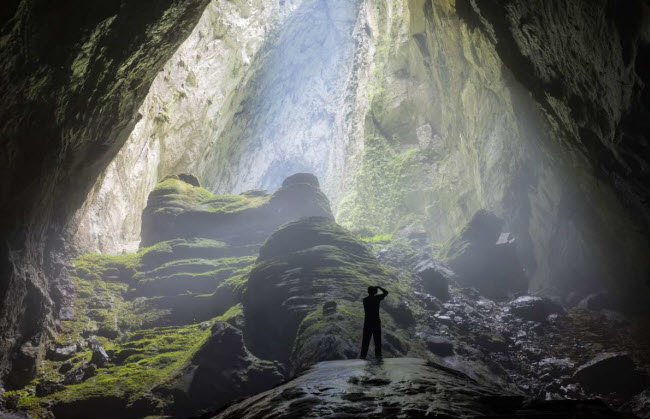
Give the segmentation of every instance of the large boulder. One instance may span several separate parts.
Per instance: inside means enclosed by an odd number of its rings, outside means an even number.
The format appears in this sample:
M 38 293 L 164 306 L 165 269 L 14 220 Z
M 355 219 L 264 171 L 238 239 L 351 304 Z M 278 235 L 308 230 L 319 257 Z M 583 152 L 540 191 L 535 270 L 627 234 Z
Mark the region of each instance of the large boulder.
M 333 218 L 328 199 L 320 189 L 317 177 L 307 174 L 297 174 L 287 178 L 282 187 L 272 195 L 258 191 L 246 192 L 239 195 L 215 195 L 201 187 L 197 179 L 189 174 L 168 176 L 159 183 L 149 195 L 147 205 L 142 215 L 141 246 L 146 247 L 166 240 L 197 237 L 211 239 L 222 240 L 230 244 L 260 243 L 280 225 L 304 216 L 320 216 Z
M 449 285 L 451 281 L 455 280 L 455 274 L 450 270 L 441 264 L 430 258 L 426 258 L 417 264 L 415 271 L 421 282 L 422 286 L 426 292 L 436 297 L 442 301 L 446 301 L 450 298 L 449 289 Z
M 637 369 L 635 364 L 628 354 L 624 353 L 604 353 L 595 357 L 586 363 L 577 368 L 573 375 L 573 379 L 589 392 L 604 395 L 612 393 L 622 396 L 631 396 L 645 389 L 649 383 L 647 375 L 641 371 Z
M 186 412 L 199 412 L 207 408 L 218 408 L 231 400 L 255 394 L 268 389 L 282 382 L 285 378 L 280 372 L 276 364 L 258 359 L 249 352 L 244 344 L 243 336 L 241 331 L 225 322 L 218 321 L 212 326 L 210 336 L 192 358 L 191 363 L 186 369 L 182 380 L 186 382 L 187 392 L 184 399 L 177 396 L 177 404 L 174 409 Z
M 77 352 L 77 348 L 76 343 L 72 345 L 65 346 L 59 347 L 48 347 L 46 354 L 47 359 L 58 361 L 64 361 L 70 358 Z
M 81 364 L 65 373 L 63 384 L 69 385 L 78 384 L 82 382 L 95 375 L 97 370 L 96 366 L 92 363 L 88 362 L 82 362 Z
M 285 179 L 282 184 L 282 188 L 288 187 L 292 185 L 302 183 L 310 185 L 315 188 L 320 188 L 320 184 L 317 177 L 310 173 L 297 173 L 290 176 Z
M 546 320 L 549 315 L 561 313 L 565 310 L 560 306 L 546 298 L 526 295 L 519 297 L 508 303 L 507 307 L 510 313 L 518 317 L 528 321 L 541 322 Z
M 517 255 L 516 245 L 514 237 L 508 233 L 500 234 L 504 222 L 488 210 L 479 210 L 461 232 L 458 236 L 451 240 L 442 253 L 446 263 L 457 275 L 457 280 L 460 285 L 474 287 L 485 296 L 495 299 L 506 299 L 509 295 L 525 292 L 528 286 L 528 281 Z
M 249 277 L 244 299 L 247 344 L 253 353 L 264 359 L 274 359 L 289 363 L 291 371 L 299 371 L 319 361 L 358 357 L 363 319 L 362 298 L 366 296 L 368 285 L 382 285 L 391 293 L 382 304 L 385 310 L 390 306 L 393 310 L 381 314 L 385 320 L 384 327 L 401 340 L 414 320 L 408 307 L 401 307 L 398 301 L 406 299 L 397 288 L 390 285 L 398 279 L 379 263 L 366 246 L 337 224 L 325 217 L 309 217 L 284 225 L 267 240 L 260 250 L 260 256 Z M 324 311 L 323 304 L 336 300 L 336 312 Z M 387 357 L 392 352 L 387 344 Z M 394 324 L 402 324 L 398 329 Z

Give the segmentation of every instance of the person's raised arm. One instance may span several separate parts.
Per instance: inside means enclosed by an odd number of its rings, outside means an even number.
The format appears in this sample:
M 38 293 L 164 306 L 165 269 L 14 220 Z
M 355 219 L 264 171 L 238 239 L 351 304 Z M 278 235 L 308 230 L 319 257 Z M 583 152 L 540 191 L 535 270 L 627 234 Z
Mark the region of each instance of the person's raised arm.
M 388 291 L 383 288 L 379 286 L 376 287 L 381 291 L 382 291 L 382 294 L 378 295 L 379 300 L 380 299 L 384 299 L 388 294 Z

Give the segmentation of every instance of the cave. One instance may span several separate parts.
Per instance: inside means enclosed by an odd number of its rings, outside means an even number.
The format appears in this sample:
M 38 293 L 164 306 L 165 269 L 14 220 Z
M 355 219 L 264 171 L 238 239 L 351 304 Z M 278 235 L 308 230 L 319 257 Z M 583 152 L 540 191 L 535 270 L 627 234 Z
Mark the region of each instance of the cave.
M 123 418 L 518 417 L 650 417 L 650 3 L 646 0 L 139 0 L 77 1 L 9 0 L 0 5 L 0 172 L 0 416 L 11 418 Z M 381 343 L 360 360 L 359 355 L 369 316 L 365 302 L 380 298 Z

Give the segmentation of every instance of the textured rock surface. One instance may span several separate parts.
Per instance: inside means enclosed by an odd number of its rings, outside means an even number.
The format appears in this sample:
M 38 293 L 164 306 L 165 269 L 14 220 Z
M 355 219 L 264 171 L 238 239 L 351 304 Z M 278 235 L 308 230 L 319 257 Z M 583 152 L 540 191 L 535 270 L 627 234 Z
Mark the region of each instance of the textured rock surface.
M 16 350 L 28 342 L 37 346 L 53 323 L 53 312 L 57 311 L 49 292 L 57 287 L 56 279 L 61 268 L 54 253 L 63 249 L 59 240 L 68 220 L 82 203 L 96 179 L 123 145 L 138 119 L 138 110 L 155 76 L 196 24 L 208 0 L 143 2 L 138 1 L 104 2 L 100 5 L 72 1 L 56 4 L 29 0 L 9 2 L 2 10 L 2 46 L 0 54 L 0 92 L 5 99 L 0 106 L 2 148 L 0 160 L 3 175 L 0 184 L 0 235 L 4 238 L 0 252 L 0 376 L 4 377 L 11 371 L 12 357 L 19 356 Z M 28 378 L 23 368 L 15 373 Z
M 249 277 L 247 290 L 244 295 L 244 312 L 246 316 L 246 340 L 252 352 L 263 359 L 276 359 L 289 364 L 291 371 L 299 372 L 321 360 L 356 358 L 359 352 L 359 337 L 363 322 L 363 314 L 359 302 L 369 285 L 396 283 L 397 279 L 394 274 L 380 265 L 366 246 L 337 224 L 323 217 L 309 217 L 287 224 L 269 237 L 260 250 L 260 256 Z M 400 300 L 405 301 L 409 286 L 406 282 L 402 287 L 395 289 L 382 305 L 388 314 L 383 316 L 387 356 L 398 356 L 410 351 L 408 342 L 412 337 L 413 315 L 405 308 L 398 310 Z M 322 310 L 323 304 L 332 299 L 337 302 L 336 313 L 329 315 Z M 399 320 L 405 309 L 412 320 L 408 325 Z
M 178 238 L 194 237 L 226 241 L 228 244 L 239 245 L 261 242 L 267 237 L 280 225 L 304 216 L 318 216 L 332 218 L 329 202 L 318 186 L 318 180 L 314 183 L 309 179 L 305 182 L 290 182 L 271 195 L 258 191 L 245 192 L 239 195 L 214 195 L 201 187 L 190 184 L 182 180 L 177 176 L 170 176 L 163 180 L 149 195 L 148 203 L 142 214 L 141 246 L 146 247 L 162 241 Z
M 208 408 L 213 408 L 227 403 L 234 399 L 256 394 L 279 384 L 285 379 L 272 362 L 259 360 L 250 354 L 244 345 L 242 332 L 226 323 L 217 321 L 212 327 L 210 336 L 192 358 L 191 364 L 184 373 L 184 380 L 188 381 L 187 400 L 177 401 L 176 410 L 180 412 L 196 412 Z
M 626 199 L 627 192 L 647 197 L 640 180 L 647 178 L 647 127 L 643 115 L 646 109 L 647 30 L 641 25 L 623 29 L 626 14 L 640 6 L 640 1 L 623 6 L 614 2 L 602 2 L 603 13 L 593 13 L 592 5 L 582 2 L 569 4 L 519 1 L 497 4 L 491 2 L 404 0 L 396 3 L 366 2 L 360 20 L 368 29 L 359 44 L 357 74 L 358 86 L 348 124 L 348 159 L 337 205 L 337 220 L 350 228 L 365 228 L 380 233 L 392 232 L 405 216 L 415 215 L 423 221 L 430 239 L 442 243 L 457 234 L 479 208 L 488 208 L 505 221 L 505 229 L 514 233 L 522 264 L 531 277 L 531 289 L 553 294 L 604 288 L 632 290 L 627 298 L 648 294 L 643 280 L 648 276 L 648 228 L 633 215 L 638 198 Z M 631 167 L 629 183 L 619 171 L 623 163 Z M 608 158 L 616 168 L 602 171 Z M 632 154 L 627 147 L 636 147 Z
M 217 414 L 214 418 L 249 418 L 266 417 L 289 418 L 318 418 L 334 414 L 372 418 L 415 418 L 431 416 L 440 416 L 448 418 L 462 418 L 492 416 L 531 418 L 537 417 L 566 416 L 601 418 L 619 417 L 601 402 L 591 401 L 566 401 L 562 402 L 527 400 L 522 396 L 483 386 L 463 374 L 420 359 L 408 358 L 393 358 L 378 364 L 361 360 L 335 361 L 319 363 L 302 376 L 276 388 L 238 403 Z
M 517 250 L 535 291 L 561 295 L 575 290 L 581 294 L 618 287 L 618 277 L 626 277 L 626 299 L 648 294 L 642 283 L 650 271 L 647 223 L 643 221 L 647 155 L 645 115 L 648 100 L 643 80 L 647 77 L 647 23 L 629 17 L 644 14 L 635 0 L 626 7 L 602 0 L 604 13 L 596 14 L 585 4 L 548 5 L 520 2 L 500 6 L 489 2 L 404 0 L 387 4 L 371 0 L 357 2 L 311 1 L 293 2 L 214 3 L 206 12 L 200 25 L 155 83 L 140 122 L 126 148 L 98 186 L 81 222 L 77 241 L 105 251 L 116 251 L 135 236 L 146 195 L 157 179 L 171 171 L 190 170 L 200 174 L 208 190 L 231 193 L 254 187 L 275 187 L 288 172 L 308 169 L 319 174 L 339 219 L 347 228 L 389 233 L 406 223 L 440 244 L 457 234 L 478 208 L 487 208 L 498 214 L 517 238 Z M 134 185 L 127 173 L 141 173 Z M 600 73 L 584 68 L 604 68 Z
M 128 417 L 197 415 L 266 389 L 324 360 L 355 358 L 358 354 L 363 318 L 362 299 L 369 284 L 381 284 L 391 292 L 381 305 L 384 355 L 397 357 L 416 356 L 446 367 L 431 367 L 443 374 L 436 382 L 437 394 L 449 393 L 487 413 L 504 408 L 457 389 L 462 384 L 444 377 L 462 377 L 474 390 L 512 394 L 519 392 L 546 399 L 586 398 L 592 394 L 588 381 L 574 379 L 575 366 L 586 363 L 605 349 L 612 351 L 630 350 L 629 360 L 644 368 L 650 361 L 650 341 L 634 331 L 634 322 L 622 315 L 577 308 L 564 312 L 540 297 L 524 296 L 508 304 L 487 299 L 473 288 L 459 288 L 453 272 L 447 269 L 446 301 L 428 294 L 427 282 L 418 277 L 423 259 L 440 268 L 427 252 L 433 250 L 418 238 L 388 237 L 359 239 L 333 221 L 313 176 L 304 174 L 289 177 L 272 197 L 256 190 L 239 195 L 214 195 L 201 188 L 196 178 L 185 174 L 166 178 L 152 194 L 146 226 L 163 234 L 135 253 L 115 255 L 83 254 L 69 264 L 72 318 L 62 321 L 58 337 L 49 343 L 48 357 L 37 367 L 31 364 L 37 379 L 23 378 L 25 388 L 0 394 L 0 409 L 23 410 L 36 417 Z M 615 391 L 601 395 L 611 406 L 627 411 L 642 411 L 641 384 L 630 391 Z M 389 408 L 418 409 L 428 396 L 410 389 L 408 396 Z M 396 377 L 378 370 L 376 376 L 352 385 L 386 387 Z M 309 207 L 329 216 L 306 217 L 275 227 L 289 215 L 310 215 Z M 186 229 L 174 230 L 174 218 L 189 213 Z M 293 211 L 274 217 L 278 202 L 293 205 Z M 307 414 L 301 400 L 291 406 L 293 416 Z M 429 369 L 406 361 L 406 372 Z M 24 356 L 37 356 L 39 348 L 26 346 Z M 348 409 L 377 409 L 364 402 Z M 388 364 L 398 371 L 402 361 L 389 359 Z M 395 382 L 394 394 L 400 394 L 404 382 Z M 248 214 L 241 223 L 234 222 L 239 214 Z M 576 404 L 565 400 L 555 407 Z M 383 266 L 372 253 L 380 254 Z
M 35 383 L 32 379 L 34 373 L 22 376 L 22 384 L 39 389 L 37 396 L 27 390 L 18 391 L 19 406 L 37 416 L 53 413 L 59 417 L 93 417 L 104 414 L 97 406 L 110 407 L 113 416 L 140 417 L 152 414 L 171 414 L 183 417 L 220 406 L 236 398 L 253 394 L 271 387 L 284 379 L 280 364 L 259 360 L 246 349 L 240 327 L 244 327 L 241 295 L 247 284 L 247 275 L 264 240 L 282 223 L 305 216 L 321 215 L 325 221 L 332 218 L 327 199 L 318 188 L 318 179 L 305 174 L 293 177 L 273 195 L 254 191 L 238 195 L 214 195 L 201 188 L 197 178 L 184 174 L 171 176 L 160 183 L 150 195 L 149 205 L 143 216 L 143 241 L 151 245 L 135 253 L 115 255 L 83 254 L 66 266 L 75 292 L 70 304 L 74 315 L 62 322 L 57 338 L 48 343 L 47 359 L 37 369 L 40 379 Z M 26 354 L 37 354 L 38 348 L 31 348 Z M 178 219 L 184 220 L 180 229 Z
M 252 1 L 212 1 L 187 39 L 159 72 L 138 112 L 142 115 L 122 149 L 97 181 L 88 199 L 76 216 L 77 227 L 74 236 L 75 243 L 87 250 L 116 253 L 125 248 L 132 251 L 137 245 L 142 211 L 146 204 L 148 194 L 160 179 L 170 174 L 186 171 L 200 174 L 202 169 L 202 156 L 224 128 L 225 122 L 236 110 L 233 101 L 242 85 L 255 75 L 255 63 L 260 49 L 295 8 L 298 1 L 256 0 Z M 212 186 L 212 182 L 202 176 L 207 185 Z

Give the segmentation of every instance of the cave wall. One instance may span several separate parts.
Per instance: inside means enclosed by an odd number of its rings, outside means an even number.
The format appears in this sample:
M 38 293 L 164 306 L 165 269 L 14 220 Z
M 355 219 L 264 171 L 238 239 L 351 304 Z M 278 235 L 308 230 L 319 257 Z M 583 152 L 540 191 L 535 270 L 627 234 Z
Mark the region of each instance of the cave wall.
M 57 300 L 65 288 L 58 280 L 62 265 L 58 256 L 63 247 L 61 240 L 65 226 L 76 209 L 82 204 L 94 182 L 122 146 L 139 117 L 138 110 L 155 76 L 195 26 L 209 0 L 110 1 L 91 3 L 71 0 L 55 3 L 37 0 L 24 0 L 5 3 L 1 10 L 0 89 L 3 99 L 0 109 L 0 165 L 3 175 L 0 181 L 0 235 L 3 239 L 0 252 L 0 374 L 6 387 L 19 386 L 34 374 L 34 365 L 43 353 L 38 345 L 54 327 Z
M 580 141 L 579 132 L 596 131 L 605 148 L 617 150 L 616 129 L 624 125 L 625 115 L 644 109 L 638 97 L 645 87 L 639 73 L 641 54 L 625 55 L 626 43 L 610 13 L 596 11 L 587 2 L 559 3 L 431 1 L 367 2 L 364 10 L 367 32 L 363 73 L 357 77 L 362 83 L 349 128 L 347 172 L 351 180 L 340 190 L 337 219 L 347 227 L 368 229 L 376 233 L 389 233 L 409 224 L 426 230 L 432 241 L 442 244 L 459 231 L 476 209 L 490 208 L 506 221 L 506 228 L 517 235 L 519 252 L 531 278 L 531 290 L 566 296 L 570 292 L 586 293 L 604 289 L 647 295 L 648 251 L 647 227 L 638 208 L 645 199 L 627 199 L 633 189 L 638 197 L 647 196 L 639 179 L 648 174 L 641 162 L 637 174 L 614 171 L 603 177 L 602 162 L 613 160 Z M 636 123 L 636 140 L 628 139 L 640 152 L 633 157 L 638 163 L 647 158 L 646 142 Z M 535 57 L 526 66 L 511 57 Z M 553 70 L 555 78 L 543 79 Z
M 160 179 L 170 174 L 185 172 L 200 174 L 202 157 L 210 146 L 214 146 L 212 139 L 218 137 L 235 111 L 233 103 L 238 98 L 238 91 L 257 71 L 256 61 L 260 50 L 298 5 L 300 1 L 254 0 L 227 1 L 214 1 L 209 4 L 195 28 L 155 78 L 139 112 L 142 116 L 123 147 L 97 181 L 84 205 L 78 212 L 71 230 L 72 240 L 79 249 L 115 253 L 136 248 L 140 237 L 140 219 L 149 193 Z

